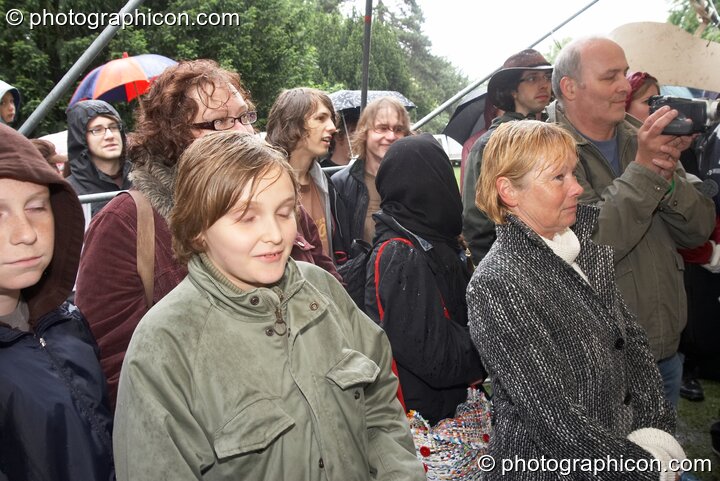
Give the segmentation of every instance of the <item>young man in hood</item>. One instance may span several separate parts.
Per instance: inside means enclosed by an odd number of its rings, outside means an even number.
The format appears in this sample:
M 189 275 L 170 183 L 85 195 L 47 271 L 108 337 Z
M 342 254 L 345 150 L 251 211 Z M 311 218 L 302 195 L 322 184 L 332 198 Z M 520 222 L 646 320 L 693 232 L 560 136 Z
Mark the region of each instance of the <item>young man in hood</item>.
M 126 190 L 132 185 L 128 177 L 130 164 L 125 155 L 125 134 L 121 118 L 116 110 L 106 102 L 98 100 L 87 100 L 76 103 L 67 110 L 68 134 L 68 154 L 71 171 L 68 181 L 79 195 Z M 108 201 L 92 203 L 92 214 L 95 215 Z
M 4 124 L 9 125 L 15 121 L 20 107 L 21 99 L 18 89 L 7 83 L 0 80 L 0 124 Z
M 34 146 L 22 135 L 5 125 L 0 125 L 0 445 L 0 480 L 54 481 L 67 480 L 107 481 L 114 479 L 111 432 L 112 418 L 107 402 L 106 382 L 98 358 L 98 348 L 87 322 L 78 309 L 65 301 L 75 281 L 83 241 L 84 218 L 81 206 L 72 188 L 43 158 Z

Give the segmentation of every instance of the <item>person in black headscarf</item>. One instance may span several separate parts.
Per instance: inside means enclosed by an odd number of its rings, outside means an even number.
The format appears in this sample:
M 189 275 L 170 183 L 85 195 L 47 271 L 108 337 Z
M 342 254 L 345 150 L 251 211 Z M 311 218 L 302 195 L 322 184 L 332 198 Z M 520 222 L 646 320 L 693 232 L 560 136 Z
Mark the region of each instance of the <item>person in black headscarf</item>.
M 447 155 L 430 134 L 401 138 L 390 147 L 377 173 L 376 186 L 381 198 L 380 211 L 373 215 L 376 225 L 373 252 L 368 265 L 365 298 L 367 312 L 387 333 L 398 369 L 399 379 L 406 407 L 417 411 L 432 424 L 444 418 L 454 416 L 457 405 L 465 400 L 468 386 L 485 378 L 485 372 L 468 331 L 465 292 L 471 273 L 460 239 L 462 224 L 462 204 L 457 182 Z

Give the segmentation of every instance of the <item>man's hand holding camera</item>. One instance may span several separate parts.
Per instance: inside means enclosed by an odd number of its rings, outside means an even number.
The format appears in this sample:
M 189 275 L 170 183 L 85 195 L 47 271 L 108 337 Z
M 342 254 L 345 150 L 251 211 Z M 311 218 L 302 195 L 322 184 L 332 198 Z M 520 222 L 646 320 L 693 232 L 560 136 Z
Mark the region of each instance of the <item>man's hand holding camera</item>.
M 660 175 L 667 180 L 671 180 L 681 153 L 692 141 L 692 135 L 679 136 L 663 134 L 663 130 L 678 116 L 678 111 L 667 106 L 663 106 L 648 117 L 638 131 L 638 148 L 635 161 L 644 167 Z

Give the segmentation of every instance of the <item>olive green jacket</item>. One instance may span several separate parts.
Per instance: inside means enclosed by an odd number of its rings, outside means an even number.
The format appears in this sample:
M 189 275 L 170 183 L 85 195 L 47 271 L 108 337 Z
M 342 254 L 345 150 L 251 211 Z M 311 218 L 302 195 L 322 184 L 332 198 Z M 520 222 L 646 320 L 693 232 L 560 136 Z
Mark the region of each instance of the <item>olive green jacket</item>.
M 114 439 L 117 472 L 119 481 L 244 480 L 292 481 L 315 480 L 425 480 L 422 464 L 417 460 L 406 417 L 396 397 L 398 381 L 391 371 L 391 352 L 385 333 L 360 311 L 333 276 L 313 265 L 290 260 L 278 287 L 239 291 L 202 255 L 189 261 L 189 276 L 145 315 L 132 337 L 121 372 Z
M 600 151 L 571 125 L 558 103 L 554 102 L 548 106 L 549 121 L 558 123 L 568 130 L 576 140 L 579 156 L 576 177 L 584 191 L 580 198 L 581 203 L 600 205 L 601 210 L 597 228 L 593 236 L 595 242 L 612 246 L 615 251 L 615 266 L 617 283 L 626 302 L 642 327 L 646 330 L 652 352 L 656 360 L 662 360 L 677 352 L 681 333 L 687 321 L 686 295 L 683 280 L 684 263 L 676 248 L 693 248 L 705 242 L 713 229 L 715 221 L 714 205 L 711 199 L 703 195 L 686 176 L 679 162 L 673 178 L 674 187 L 661 176 L 634 162 L 637 150 L 637 131 L 627 120 L 617 126 L 619 152 L 622 174 L 617 176 Z

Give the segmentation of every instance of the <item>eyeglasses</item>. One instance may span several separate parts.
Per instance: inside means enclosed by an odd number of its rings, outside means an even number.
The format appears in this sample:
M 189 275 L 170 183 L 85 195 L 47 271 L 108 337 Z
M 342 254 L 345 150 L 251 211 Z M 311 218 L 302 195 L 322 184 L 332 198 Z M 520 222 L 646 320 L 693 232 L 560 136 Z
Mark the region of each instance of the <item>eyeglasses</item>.
M 87 130 L 87 134 L 88 133 L 94 136 L 105 136 L 108 129 L 112 134 L 116 134 L 122 130 L 122 126 L 117 124 L 111 124 L 107 126 L 97 126 Z
M 538 83 L 543 80 L 547 82 L 552 82 L 552 75 L 551 71 L 546 73 L 537 73 L 529 75 L 520 79 L 520 82 L 526 82 L 532 85 Z
M 387 125 L 382 124 L 374 127 L 372 129 L 375 133 L 383 135 L 387 135 L 391 131 L 397 136 L 406 136 L 406 130 L 404 127 L 400 126 L 391 127 Z
M 257 111 L 248 111 L 237 117 L 226 117 L 207 122 L 190 124 L 192 127 L 203 130 L 225 131 L 231 129 L 238 120 L 243 125 L 249 125 L 255 123 L 257 120 Z

